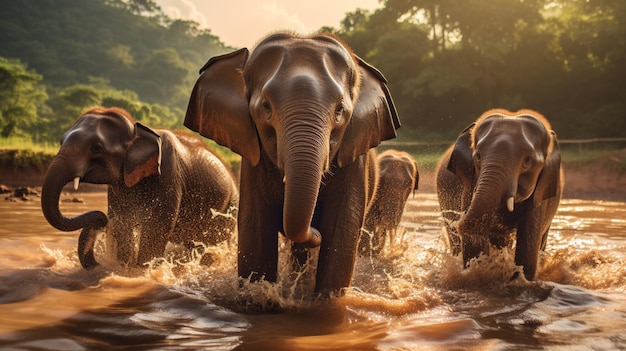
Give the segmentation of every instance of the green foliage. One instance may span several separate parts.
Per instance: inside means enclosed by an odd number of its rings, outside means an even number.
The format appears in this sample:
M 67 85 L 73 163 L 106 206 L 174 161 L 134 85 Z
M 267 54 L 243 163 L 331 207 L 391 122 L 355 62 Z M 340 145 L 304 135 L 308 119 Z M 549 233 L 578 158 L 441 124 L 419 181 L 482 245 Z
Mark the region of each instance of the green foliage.
M 39 84 L 42 78 L 40 75 L 32 71 L 27 70 L 26 66 L 21 63 L 17 60 L 10 60 L 0 57 L 0 136 L 5 138 L 14 134 L 19 134 L 23 132 L 29 127 L 33 126 L 37 118 L 38 110 L 42 108 L 44 102 L 47 97 L 45 88 Z
M 359 9 L 345 15 L 338 28 L 326 26 L 321 29 L 338 34 L 364 59 L 379 69 L 386 77 L 403 124 L 399 137 L 410 140 L 453 140 L 460 130 L 489 108 L 534 109 L 546 115 L 561 138 L 623 137 L 626 130 L 626 92 L 623 88 L 623 79 L 626 75 L 626 2 L 609 0 L 463 0 L 385 0 L 379 9 L 371 12 Z M 0 0 L 0 84 L 0 137 L 29 135 L 34 142 L 56 142 L 82 112 L 93 105 L 116 106 L 127 109 L 137 120 L 154 127 L 181 128 L 188 97 L 200 67 L 211 57 L 231 50 L 207 29 L 200 29 L 197 22 L 168 18 L 153 0 Z
M 0 0 L 0 137 L 5 138 L 12 135 L 30 135 L 35 142 L 58 141 L 64 130 L 70 127 L 85 109 L 98 105 L 120 107 L 129 111 L 134 118 L 150 126 L 181 129 L 190 90 L 197 76 L 198 69 L 212 56 L 230 50 L 207 30 L 199 29 L 197 22 L 174 20 L 164 15 L 153 0 L 26 0 L 22 1 Z
M 21 173 L 28 172 L 43 174 L 47 169 L 55 154 L 40 151 L 36 151 L 28 149 L 12 149 L 10 150 L 0 150 L 0 169 L 7 171 L 8 170 Z
M 365 13 L 360 10 L 347 14 L 339 29 L 329 29 L 348 41 L 356 53 L 381 70 L 386 76 L 404 127 L 399 134 L 406 133 L 421 140 L 453 139 L 459 131 L 489 108 L 505 108 L 514 111 L 521 108 L 538 110 L 549 119 L 561 138 L 624 136 L 626 129 L 626 92 L 623 88 L 623 78 L 626 74 L 626 2 L 606 0 L 585 1 L 573 0 L 470 0 L 460 1 L 438 0 L 386 0 L 383 7 L 372 13 Z

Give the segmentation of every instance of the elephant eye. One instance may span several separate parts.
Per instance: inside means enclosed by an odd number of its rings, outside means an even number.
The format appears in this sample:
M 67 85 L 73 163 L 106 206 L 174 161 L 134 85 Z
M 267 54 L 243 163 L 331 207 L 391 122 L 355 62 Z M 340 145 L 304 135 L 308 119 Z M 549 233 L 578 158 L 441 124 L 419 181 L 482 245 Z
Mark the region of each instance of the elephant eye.
M 523 163 L 523 167 L 526 168 L 526 169 L 531 167 L 533 163 L 534 159 L 532 156 L 533 155 L 528 155 L 524 158 Z
M 91 145 L 90 150 L 91 153 L 95 155 L 99 155 L 100 154 L 104 151 L 104 147 L 99 143 L 94 143 L 96 144 Z
M 343 113 L 345 109 L 344 103 L 343 101 L 339 103 L 336 108 L 336 114 L 338 115 L 343 114 Z
M 271 117 L 272 111 L 271 104 L 265 99 L 263 99 L 261 103 L 261 107 L 263 108 L 263 112 L 266 114 L 266 118 L 269 119 Z
M 345 110 L 345 106 L 343 100 L 337 105 L 335 112 L 335 122 L 339 123 L 340 122 L 342 117 Z

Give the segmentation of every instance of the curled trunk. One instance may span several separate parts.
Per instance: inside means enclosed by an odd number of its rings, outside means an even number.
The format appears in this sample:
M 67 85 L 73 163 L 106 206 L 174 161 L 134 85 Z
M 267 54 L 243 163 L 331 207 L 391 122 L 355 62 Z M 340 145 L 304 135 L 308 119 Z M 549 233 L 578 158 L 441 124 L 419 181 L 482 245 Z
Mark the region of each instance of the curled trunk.
M 100 211 L 89 211 L 73 218 L 66 217 L 60 212 L 59 205 L 59 200 L 62 189 L 67 183 L 73 180 L 76 176 L 72 174 L 69 167 L 55 159 L 48 170 L 43 184 L 41 198 L 41 204 L 43 213 L 47 221 L 55 228 L 62 231 L 72 231 L 81 229 L 88 226 L 92 228 L 101 228 L 107 225 L 108 220 L 106 215 Z

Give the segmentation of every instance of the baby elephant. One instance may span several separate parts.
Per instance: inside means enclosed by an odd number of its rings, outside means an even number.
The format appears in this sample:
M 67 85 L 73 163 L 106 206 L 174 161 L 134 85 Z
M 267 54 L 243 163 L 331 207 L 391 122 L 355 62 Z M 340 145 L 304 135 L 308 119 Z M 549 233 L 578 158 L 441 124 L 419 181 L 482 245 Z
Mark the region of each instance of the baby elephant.
M 488 255 L 490 244 L 500 248 L 511 244 L 511 234 L 516 232 L 515 263 L 522 266 L 525 277 L 530 281 L 535 278 L 540 250 L 545 249 L 548 232 L 559 203 L 562 191 L 562 177 L 560 153 L 556 135 L 545 118 L 535 111 L 521 110 L 515 113 L 500 109 L 486 112 L 460 134 L 455 144 L 446 151 L 437 168 L 437 193 L 445 222 L 449 241 L 454 254 L 461 252 L 465 263 L 483 253 Z
M 168 242 L 185 244 L 189 250 L 198 243 L 215 244 L 229 238 L 236 225 L 235 216 L 215 215 L 215 212 L 227 213 L 238 206 L 238 191 L 231 172 L 199 139 L 183 133 L 149 128 L 135 121 L 126 111 L 116 108 L 98 108 L 87 110 L 63 136 L 60 149 L 48 169 L 41 194 L 43 214 L 49 223 L 58 230 L 71 231 L 82 229 L 79 237 L 78 254 L 83 268 L 90 269 L 98 265 L 92 252 L 98 231 L 106 226 L 107 250 L 114 249 L 121 264 L 140 265 L 162 255 Z M 58 202 L 62 188 L 73 179 L 75 190 L 80 181 L 97 184 L 108 184 L 108 216 L 99 211 L 91 211 L 72 218 L 61 215 Z
M 392 243 L 403 213 L 405 205 L 410 193 L 418 189 L 419 175 L 417 164 L 409 153 L 396 150 L 387 150 L 377 156 L 376 161 L 379 173 L 378 183 L 364 220 L 364 228 L 359 245 L 360 254 L 371 254 L 378 255 L 384 246 L 387 232 L 389 234 L 389 242 Z

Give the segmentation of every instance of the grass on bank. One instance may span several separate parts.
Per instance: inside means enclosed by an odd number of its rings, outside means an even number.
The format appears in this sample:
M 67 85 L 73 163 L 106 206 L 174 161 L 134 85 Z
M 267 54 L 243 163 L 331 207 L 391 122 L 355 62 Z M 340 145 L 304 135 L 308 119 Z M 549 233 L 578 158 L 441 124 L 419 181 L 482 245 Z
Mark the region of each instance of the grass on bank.
M 626 172 L 626 149 L 623 143 L 606 143 L 602 144 L 561 144 L 562 163 L 572 167 L 586 167 L 593 166 L 621 173 Z M 59 145 L 45 144 L 39 144 L 23 138 L 0 138 L 0 169 L 45 171 L 50 162 L 59 149 Z M 381 151 L 392 148 L 409 152 L 417 160 L 420 170 L 427 171 L 433 171 L 438 161 L 449 145 L 445 144 L 427 145 L 397 145 L 385 143 L 377 148 Z M 226 148 L 218 145 L 211 140 L 205 139 L 208 145 L 214 152 L 234 169 L 239 168 L 240 156 Z
M 34 143 L 31 139 L 16 137 L 10 137 L 8 138 L 0 138 L 0 170 L 27 171 L 41 171 L 45 172 L 49 164 L 60 148 L 60 144 L 38 143 Z M 232 167 L 237 167 L 240 162 L 240 156 L 234 153 L 227 148 L 220 146 L 210 139 L 204 139 L 210 149 L 224 161 Z
M 572 167 L 586 167 L 590 166 L 599 167 L 612 171 L 622 172 L 626 172 L 626 145 L 623 143 L 599 143 L 594 145 L 586 144 L 561 144 L 560 146 L 562 163 Z M 388 144 L 384 144 L 379 147 L 380 151 L 393 148 L 408 152 L 417 160 L 420 170 L 429 171 L 434 171 L 439 160 L 449 146 L 448 144 L 424 145 L 408 145 L 410 146 Z
M 52 155 L 56 154 L 59 148 L 59 143 L 54 144 L 48 143 L 34 143 L 30 138 L 16 137 L 10 137 L 8 138 L 0 138 L 0 150 L 29 150 L 35 153 L 51 154 Z

